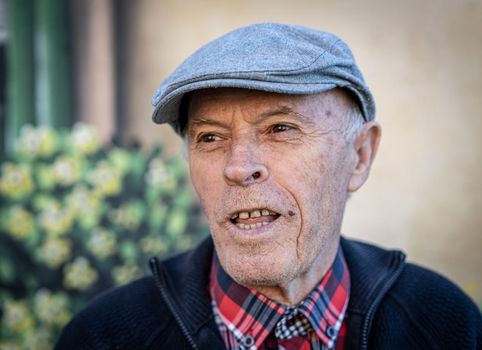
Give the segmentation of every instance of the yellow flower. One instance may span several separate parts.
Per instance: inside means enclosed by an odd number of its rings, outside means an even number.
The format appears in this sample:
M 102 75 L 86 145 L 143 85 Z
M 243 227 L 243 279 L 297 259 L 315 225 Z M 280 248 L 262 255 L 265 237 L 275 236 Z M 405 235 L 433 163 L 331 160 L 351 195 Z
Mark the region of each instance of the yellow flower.
M 84 185 L 76 185 L 72 191 L 66 197 L 66 203 L 67 209 L 72 216 L 76 218 L 79 223 L 85 230 L 96 226 L 98 223 L 103 213 L 102 208 L 102 204 L 100 196 L 90 191 Z
M 118 285 L 127 283 L 139 276 L 141 275 L 141 271 L 140 271 L 139 267 L 131 263 L 127 263 L 125 264 L 120 266 L 113 269 L 112 274 L 114 280 Z
M 80 160 L 74 157 L 70 157 L 62 155 L 57 158 L 53 165 L 53 173 L 55 181 L 59 184 L 65 186 L 72 185 L 81 178 L 82 165 Z
M 3 311 L 2 324 L 7 328 L 14 332 L 19 333 L 23 333 L 32 328 L 34 323 L 32 316 L 29 311 L 28 307 L 25 301 L 7 300 L 3 306 Z
M 53 202 L 45 206 L 39 214 L 38 219 L 39 224 L 48 234 L 57 236 L 66 233 L 72 227 L 73 221 L 73 216 L 71 212 L 66 208 L 61 208 L 59 203 Z
M 1 341 L 0 339 L 0 349 L 5 350 L 24 350 L 25 348 L 20 344 L 16 341 Z
M 172 175 L 166 166 L 164 162 L 161 157 L 156 157 L 150 161 L 148 166 L 148 170 L 145 175 L 145 181 L 150 185 L 154 186 L 159 185 L 163 183 L 168 180 Z
M 35 170 L 35 178 L 37 181 L 38 188 L 42 191 L 50 192 L 56 185 L 55 180 L 54 170 L 50 163 L 44 163 L 36 165 Z
M 51 206 L 59 206 L 59 204 L 55 197 L 50 193 L 42 193 L 37 192 L 32 198 L 31 202 L 34 211 L 39 212 L 48 208 Z
M 95 193 L 101 196 L 108 196 L 117 194 L 121 191 L 122 183 L 122 176 L 120 172 L 115 168 L 105 161 L 100 161 L 93 170 L 89 173 L 88 178 L 89 182 L 94 186 Z
M 168 247 L 166 243 L 160 236 L 153 234 L 152 234 L 142 238 L 139 243 L 141 248 L 146 254 L 151 255 L 162 255 L 166 253 Z
M 88 190 L 85 186 L 81 185 L 76 185 L 66 199 L 67 205 L 71 211 L 77 214 L 85 212 L 97 211 L 100 207 L 100 198 L 93 193 Z
M 71 315 L 68 309 L 68 299 L 66 295 L 62 293 L 53 294 L 49 289 L 41 289 L 36 292 L 34 299 L 35 311 L 36 316 L 43 322 L 50 325 L 64 326 L 69 320 Z
M 93 126 L 88 125 L 81 123 L 77 123 L 73 126 L 72 133 L 72 142 L 74 150 L 82 154 L 88 155 L 93 153 L 97 151 L 100 147 L 100 139 L 96 130 Z
M 69 264 L 64 267 L 64 277 L 63 282 L 64 286 L 68 289 L 79 290 L 85 290 L 89 288 L 98 278 L 98 274 L 96 270 L 92 268 L 88 260 L 84 257 L 77 257 L 73 262 Z
M 17 239 L 23 239 L 27 237 L 32 234 L 35 230 L 34 219 L 32 215 L 29 211 L 25 210 L 22 206 L 16 205 L 9 209 L 6 219 L 5 226 L 5 230 L 13 237 Z
M 34 158 L 39 156 L 46 157 L 51 155 L 55 152 L 56 148 L 56 139 L 55 132 L 51 128 L 45 127 L 41 127 L 35 128 L 29 125 L 28 125 L 21 128 L 21 133 L 16 145 L 17 149 L 20 153 L 29 157 Z
M 168 235 L 174 238 L 180 237 L 185 233 L 188 222 L 188 218 L 185 212 L 180 210 L 175 209 L 168 215 L 168 221 L 166 227 L 166 231 Z
M 192 236 L 185 235 L 180 237 L 175 241 L 175 249 L 178 251 L 184 251 L 189 249 L 193 247 L 194 243 Z
M 141 223 L 145 213 L 145 207 L 142 202 L 138 201 L 131 201 L 121 205 L 118 209 L 114 209 L 109 213 L 109 217 L 112 222 L 129 231 L 132 231 L 138 228 Z
M 65 262 L 70 259 L 71 255 L 72 247 L 71 242 L 65 239 L 48 238 L 39 249 L 39 256 L 42 261 L 44 261 L 47 266 L 52 269 L 55 269 Z
M 0 192 L 13 199 L 19 199 L 31 193 L 34 189 L 34 185 L 33 181 L 30 167 L 25 164 L 16 165 L 12 163 L 6 163 L 2 165 L 2 174 L 0 178 Z
M 23 343 L 22 349 L 48 350 L 52 349 L 52 335 L 50 330 L 46 327 L 42 327 L 30 330 L 23 334 Z
M 115 167 L 123 174 L 124 174 L 129 171 L 132 167 L 133 159 L 132 155 L 127 150 L 122 148 L 117 147 L 109 151 L 108 158 L 111 164 Z
M 99 258 L 104 258 L 108 256 L 112 255 L 116 247 L 116 238 L 112 233 L 105 229 L 97 228 L 90 233 L 90 237 L 87 243 L 87 247 L 90 252 L 95 256 Z

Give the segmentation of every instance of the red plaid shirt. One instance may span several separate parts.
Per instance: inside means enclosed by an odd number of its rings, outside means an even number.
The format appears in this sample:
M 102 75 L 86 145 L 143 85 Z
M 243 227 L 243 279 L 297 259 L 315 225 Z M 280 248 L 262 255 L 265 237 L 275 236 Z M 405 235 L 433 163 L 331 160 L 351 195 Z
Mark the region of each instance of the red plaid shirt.
M 227 349 L 234 350 L 254 350 L 285 349 L 292 350 L 325 349 L 344 349 L 347 328 L 344 318 L 349 299 L 350 279 L 349 272 L 340 246 L 334 262 L 317 287 L 295 308 L 291 308 L 269 299 L 253 289 L 239 285 L 226 273 L 220 265 L 216 254 L 214 254 L 211 272 L 210 289 L 213 310 L 216 322 Z M 294 336 L 288 339 L 277 338 L 275 332 L 278 322 L 284 323 L 294 309 L 298 315 L 294 317 L 302 323 L 309 323 L 306 334 L 301 336 Z M 292 319 L 288 324 L 294 324 Z

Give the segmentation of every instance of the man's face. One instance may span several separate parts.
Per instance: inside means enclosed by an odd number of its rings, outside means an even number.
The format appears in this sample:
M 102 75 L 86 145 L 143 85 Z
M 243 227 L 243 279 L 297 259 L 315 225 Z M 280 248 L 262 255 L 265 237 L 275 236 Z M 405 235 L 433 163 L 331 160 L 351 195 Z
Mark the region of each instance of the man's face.
M 189 161 L 192 180 L 208 219 L 216 249 L 222 266 L 233 279 L 245 286 L 272 286 L 289 282 L 313 269 L 329 253 L 332 258 L 337 246 L 348 186 L 356 159 L 355 153 L 342 134 L 346 112 L 350 102 L 342 91 L 336 90 L 316 95 L 285 95 L 238 89 L 218 89 L 198 92 L 191 97 L 188 117 Z

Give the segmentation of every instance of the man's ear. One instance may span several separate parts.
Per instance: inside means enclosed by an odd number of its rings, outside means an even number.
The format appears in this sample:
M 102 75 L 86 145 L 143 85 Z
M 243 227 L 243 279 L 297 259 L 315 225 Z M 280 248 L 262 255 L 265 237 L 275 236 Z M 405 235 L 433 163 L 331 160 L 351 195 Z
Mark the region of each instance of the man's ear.
M 353 146 L 356 153 L 355 163 L 351 178 L 348 185 L 348 192 L 354 192 L 360 188 L 365 182 L 368 177 L 370 169 L 375 157 L 381 137 L 381 127 L 376 121 L 372 121 L 365 124 L 362 131 L 356 139 Z

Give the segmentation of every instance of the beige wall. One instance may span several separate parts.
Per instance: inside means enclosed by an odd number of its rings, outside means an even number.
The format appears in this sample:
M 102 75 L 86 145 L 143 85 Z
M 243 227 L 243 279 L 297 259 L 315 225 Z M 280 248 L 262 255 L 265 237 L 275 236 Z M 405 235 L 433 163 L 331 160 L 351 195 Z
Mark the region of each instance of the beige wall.
M 70 0 L 73 35 L 74 39 L 72 40 L 74 55 L 75 79 L 76 103 L 75 103 L 77 119 L 83 122 L 95 125 L 100 134 L 101 140 L 110 141 L 115 131 L 115 96 L 113 18 L 112 2 L 108 0 Z
M 171 151 L 179 151 L 179 144 L 167 127 L 155 127 L 151 124 L 149 98 L 164 77 L 195 49 L 204 43 L 236 27 L 259 21 L 276 21 L 300 24 L 337 33 L 350 44 L 378 104 L 378 119 L 383 126 L 383 138 L 381 148 L 369 182 L 349 202 L 343 231 L 350 236 L 379 243 L 387 247 L 400 247 L 406 251 L 410 259 L 440 271 L 456 281 L 482 305 L 482 194 L 482 2 L 466 0 L 350 1 L 321 0 L 293 1 L 213 1 L 137 0 L 129 16 L 130 25 L 127 38 L 132 56 L 124 71 L 130 87 L 127 107 L 128 125 L 124 125 L 125 138 L 140 137 L 148 143 L 163 140 L 168 143 Z

